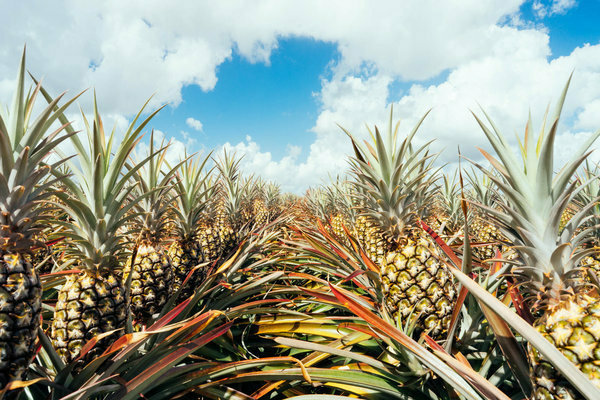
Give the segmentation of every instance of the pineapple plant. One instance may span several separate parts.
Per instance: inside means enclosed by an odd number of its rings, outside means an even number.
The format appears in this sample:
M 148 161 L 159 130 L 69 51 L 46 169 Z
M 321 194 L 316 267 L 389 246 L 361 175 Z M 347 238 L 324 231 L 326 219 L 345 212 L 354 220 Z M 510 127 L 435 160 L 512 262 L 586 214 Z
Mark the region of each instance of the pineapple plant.
M 216 262 L 221 255 L 222 249 L 222 242 L 216 224 L 214 216 L 214 202 L 213 200 L 218 189 L 214 183 L 211 174 L 204 182 L 204 189 L 200 198 L 199 201 L 204 202 L 206 211 L 203 212 L 199 224 L 197 232 L 199 245 L 205 261 L 212 263 Z
M 413 151 L 411 147 L 411 141 L 426 115 L 418 123 L 409 135 L 400 143 L 398 133 L 399 124 L 392 126 L 392 113 L 387 134 L 384 138 L 376 127 L 371 135 L 372 143 L 360 144 L 353 135 L 346 131 L 353 144 L 355 156 L 352 161 L 357 191 L 364 194 L 362 216 L 365 222 L 373 225 L 364 229 L 366 242 L 375 248 L 374 261 L 379 265 L 383 292 L 384 304 L 401 326 L 414 323 L 418 331 L 427 332 L 434 338 L 442 339 L 447 331 L 456 297 L 456 292 L 452 276 L 441 259 L 441 254 L 433 240 L 418 224 L 427 213 L 423 208 L 428 204 L 432 204 L 432 188 L 435 175 L 431 175 L 431 156 L 427 155 L 427 144 Z M 362 224 L 360 216 L 357 225 Z
M 143 167 L 138 169 L 133 176 L 136 184 L 132 196 L 142 199 L 131 209 L 133 218 L 130 225 L 130 230 L 135 248 L 135 260 L 129 259 L 124 270 L 123 283 L 127 282 L 131 273 L 130 294 L 131 311 L 138 322 L 146 322 L 166 304 L 172 286 L 172 270 L 170 258 L 163 247 L 168 236 L 171 222 L 171 212 L 174 200 L 171 196 L 172 181 L 178 165 L 166 172 L 165 159 L 167 147 L 161 146 L 161 150 L 155 151 L 154 142 L 154 131 L 150 135 L 149 154 L 154 156 Z M 134 169 L 137 163 L 127 166 L 128 170 Z
M 42 222 L 50 217 L 49 208 L 39 204 L 47 201 L 51 193 L 48 189 L 57 179 L 46 179 L 64 160 L 60 160 L 52 166 L 44 162 L 58 144 L 71 135 L 64 133 L 65 125 L 49 134 L 48 130 L 58 117 L 75 99 L 71 100 L 61 107 L 57 106 L 62 96 L 53 101 L 35 118 L 33 108 L 41 87 L 39 83 L 32 92 L 25 93 L 25 54 L 24 50 L 17 77 L 17 85 L 10 111 L 0 108 L 0 323 L 0 390 L 5 389 L 10 382 L 21 379 L 34 356 L 40 317 L 42 292 L 33 249 L 45 246 L 39 239 L 44 226 Z
M 180 298 L 186 298 L 193 294 L 195 286 L 203 281 L 208 271 L 206 265 L 196 270 L 195 269 L 205 261 L 198 238 L 198 233 L 204 214 L 205 202 L 201 201 L 201 197 L 206 189 L 204 184 L 207 176 L 203 170 L 208 158 L 207 156 L 204 160 L 189 158 L 182 163 L 177 170 L 175 183 L 173 187 L 177 205 L 174 209 L 174 242 L 169 246 L 168 254 L 171 259 L 173 272 L 173 292 L 177 291 L 181 288 Z M 193 269 L 194 272 L 186 286 L 182 288 L 184 281 Z
M 116 142 L 115 129 L 107 137 L 94 95 L 94 115 L 92 127 L 82 112 L 87 140 L 80 140 L 78 136 L 70 136 L 78 157 L 77 162 L 68 160 L 73 176 L 62 180 L 68 191 L 58 189 L 54 194 L 61 200 L 58 204 L 69 214 L 70 220 L 59 220 L 55 222 L 65 227 L 65 258 L 74 260 L 74 266 L 81 272 L 69 276 L 59 291 L 50 333 L 52 342 L 58 354 L 65 363 L 70 363 L 78 358 L 84 344 L 98 335 L 123 328 L 127 317 L 128 301 L 125 288 L 119 275 L 129 255 L 127 250 L 129 244 L 124 231 L 127 223 L 133 218 L 130 211 L 144 196 L 134 198 L 132 194 L 136 186 L 131 181 L 132 177 L 153 155 L 146 158 L 130 169 L 126 169 L 126 161 L 141 138 L 141 132 L 158 110 L 151 114 L 136 127 L 137 122 L 147 103 L 142 108 L 128 127 L 118 147 L 112 147 Z M 103 338 L 84 358 L 77 360 L 77 369 L 103 352 L 117 336 L 113 334 Z
M 462 228 L 464 225 L 464 217 L 461 205 L 461 193 L 459 184 L 457 180 L 457 171 L 451 176 L 447 174 L 442 175 L 443 181 L 437 196 L 438 201 L 436 204 L 438 210 L 436 219 L 440 223 L 437 229 L 430 225 L 433 229 L 445 239 L 448 244 L 462 244 Z
M 600 130 L 592 135 L 555 174 L 554 157 L 554 143 L 560 115 L 570 78 L 561 96 L 552 119 L 546 124 L 547 114 L 537 139 L 533 135 L 531 117 L 527 123 L 523 142 L 519 142 L 521 155 L 515 154 L 503 135 L 496 127 L 489 116 L 485 115 L 491 128 L 476 116 L 478 122 L 495 151 L 497 158 L 483 152 L 497 174 L 478 165 L 498 187 L 505 199 L 495 208 L 484 207 L 485 215 L 501 228 L 503 234 L 514 244 L 514 248 L 522 260 L 522 264 L 513 267 L 512 274 L 527 297 L 535 316 L 534 327 L 585 374 L 596 387 L 600 388 L 600 348 L 599 344 L 600 304 L 597 288 L 591 288 L 582 280 L 577 267 L 579 260 L 588 253 L 578 247 L 587 241 L 589 231 L 573 236 L 584 217 L 584 210 L 577 211 L 564 228 L 560 229 L 560 217 L 576 195 L 576 184 L 572 179 L 575 172 L 588 154 L 590 146 L 600 135 Z M 529 353 L 534 399 L 570 399 L 581 398 L 572 385 L 533 347 L 529 345 Z
M 589 241 L 583 244 L 583 247 L 588 250 L 588 255 L 581 260 L 580 265 L 586 271 L 588 275 L 592 274 L 596 275 L 596 281 L 600 276 L 600 229 L 598 225 L 600 218 L 600 205 L 596 202 L 600 195 L 600 166 L 597 164 L 590 165 L 587 159 L 586 164 L 581 173 L 581 175 L 577 181 L 586 183 L 580 186 L 574 200 L 564 212 L 561 216 L 561 231 L 568 224 L 577 210 L 583 210 L 586 216 L 580 228 L 574 231 L 575 236 L 584 229 L 591 230 L 592 234 Z M 566 222 L 564 220 L 568 218 Z
M 248 181 L 242 184 L 239 166 L 241 159 L 229 154 L 224 150 L 222 156 L 215 162 L 219 172 L 219 178 L 218 185 L 220 193 L 220 203 L 215 226 L 221 239 L 222 245 L 222 251 L 224 255 L 228 255 L 237 247 L 240 236 L 240 231 L 246 223 L 247 217 L 243 217 L 243 202 L 248 186 Z
M 493 181 L 484 174 L 478 174 L 475 170 L 465 172 L 471 186 L 470 199 L 472 203 L 477 205 L 472 219 L 470 219 L 469 227 L 470 233 L 476 245 L 471 248 L 473 256 L 480 261 L 494 259 L 497 249 L 506 253 L 506 245 L 508 240 L 501 232 L 499 228 L 488 220 L 484 212 L 481 211 L 482 207 L 491 208 L 498 208 L 500 201 L 499 197 L 495 192 Z
M 265 191 L 265 205 L 267 209 L 267 221 L 269 222 L 278 218 L 282 211 L 281 202 L 281 193 L 280 188 L 277 184 L 273 182 L 269 182 L 266 186 Z

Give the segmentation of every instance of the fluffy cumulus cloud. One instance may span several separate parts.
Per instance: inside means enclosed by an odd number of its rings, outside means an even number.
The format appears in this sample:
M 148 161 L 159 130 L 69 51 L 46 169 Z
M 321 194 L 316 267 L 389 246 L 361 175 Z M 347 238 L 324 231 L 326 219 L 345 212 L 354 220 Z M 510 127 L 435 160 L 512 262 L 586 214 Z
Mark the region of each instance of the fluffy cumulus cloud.
M 428 109 L 432 108 L 416 139 L 422 143 L 435 138 L 434 149 L 443 150 L 441 161 L 455 163 L 458 145 L 466 156 L 478 158 L 475 146 L 485 146 L 485 139 L 469 110 L 479 113 L 480 104 L 509 137 L 523 129 L 530 110 L 537 127 L 550 100 L 557 99 L 571 71 L 576 70 L 564 111 L 561 154 L 566 155 L 569 147 L 600 125 L 600 44 L 583 44 L 567 56 L 551 59 L 548 31 L 542 25 L 523 23 L 519 11 L 522 0 L 499 0 L 375 2 L 354 0 L 285 2 L 265 0 L 256 2 L 112 1 L 96 3 L 65 0 L 51 4 L 40 0 L 35 5 L 5 1 L 1 8 L 12 17 L 0 26 L 0 100 L 5 103 L 12 88 L 15 68 L 23 43 L 27 41 L 30 71 L 41 78 L 54 93 L 67 89 L 74 92 L 94 85 L 105 113 L 129 117 L 153 94 L 150 107 L 168 103 L 175 107 L 182 101 L 181 90 L 185 85 L 196 85 L 208 92 L 218 84 L 217 67 L 236 51 L 251 62 L 267 63 L 280 37 L 305 37 L 336 43 L 340 56 L 316 96 L 320 109 L 312 130 L 316 138 L 307 150 L 291 145 L 283 156 L 263 151 L 255 138 L 225 145 L 245 154 L 244 165 L 251 171 L 282 183 L 285 189 L 298 192 L 344 170 L 351 145 L 338 124 L 362 139 L 368 136 L 364 123 L 385 127 L 389 116 L 390 98 L 394 100 L 394 117 L 402 120 L 400 129 L 407 132 Z M 535 1 L 534 8 L 539 16 L 564 13 L 575 5 L 574 0 Z M 193 134 L 181 133 L 183 141 L 174 142 L 172 149 L 194 145 Z M 203 131 L 201 122 L 191 117 L 185 123 L 195 131 Z M 89 110 L 89 96 L 84 96 L 82 107 Z
M 191 128 L 197 131 L 201 131 L 203 130 L 203 126 L 202 122 L 198 120 L 191 117 L 188 117 L 186 120 L 186 124 Z

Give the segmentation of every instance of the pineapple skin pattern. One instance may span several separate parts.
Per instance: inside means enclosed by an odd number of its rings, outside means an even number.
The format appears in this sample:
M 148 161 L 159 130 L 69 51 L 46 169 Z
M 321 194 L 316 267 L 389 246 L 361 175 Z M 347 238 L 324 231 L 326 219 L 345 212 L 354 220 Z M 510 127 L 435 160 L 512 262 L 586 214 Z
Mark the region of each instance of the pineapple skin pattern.
M 427 232 L 419 229 L 413 229 L 401 242 L 396 251 L 391 251 L 386 254 L 385 261 L 381 267 L 381 275 L 383 290 L 386 294 L 386 305 L 397 321 L 405 321 L 409 318 L 416 319 L 417 326 L 436 339 L 444 335 L 449 325 L 456 298 L 456 292 L 451 273 L 441 260 L 436 244 L 432 242 Z
M 586 375 L 600 389 L 600 298 L 582 294 L 576 294 L 549 306 L 545 314 L 534 325 L 536 329 Z M 533 398 L 537 400 L 556 399 L 580 399 L 579 395 L 565 378 L 558 374 L 554 367 L 533 347 L 529 345 L 528 349 L 531 366 L 531 375 L 534 386 Z
M 125 323 L 127 314 L 127 302 L 125 296 L 125 290 L 120 279 L 113 274 L 103 275 L 86 271 L 80 275 L 73 275 L 67 278 L 66 282 L 59 292 L 51 332 L 52 342 L 57 352 L 65 363 L 72 362 L 78 357 L 83 346 L 86 342 L 98 335 L 123 327 Z M 89 352 L 83 358 L 76 366 L 81 367 L 100 355 L 116 334 L 105 338 Z
M 133 272 L 131 272 L 131 258 L 128 262 L 124 270 L 123 282 L 127 282 L 129 273 L 132 273 L 130 294 L 131 310 L 138 319 L 144 321 L 150 318 L 155 314 L 159 312 L 166 303 L 171 291 L 173 280 L 172 268 L 170 257 L 160 247 L 149 244 L 143 244 L 138 247 L 137 252 L 133 266 Z
M 31 264 L 18 254 L 0 254 L 0 388 L 4 388 L 11 381 L 20 379 L 30 363 L 34 348 L 38 328 L 40 324 L 41 300 L 41 284 L 37 273 Z

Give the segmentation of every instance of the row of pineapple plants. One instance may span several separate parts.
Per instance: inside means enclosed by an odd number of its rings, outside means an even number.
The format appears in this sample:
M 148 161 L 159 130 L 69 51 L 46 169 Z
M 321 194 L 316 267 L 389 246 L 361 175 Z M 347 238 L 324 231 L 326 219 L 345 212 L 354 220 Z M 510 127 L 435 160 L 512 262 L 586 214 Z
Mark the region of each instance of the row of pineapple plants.
M 3 322 L 1 380 L 2 390 L 23 388 L 27 371 L 40 374 L 31 364 L 41 342 L 46 353 L 55 353 L 68 371 L 88 371 L 102 364 L 106 374 L 113 368 L 101 362 L 115 352 L 114 345 L 157 335 L 139 350 L 150 355 L 161 337 L 183 352 L 169 371 L 189 371 L 185 397 L 280 398 L 314 396 L 384 398 L 520 398 L 596 398 L 599 388 L 598 280 L 597 225 L 598 170 L 583 165 L 597 133 L 557 172 L 553 157 L 553 147 L 566 88 L 553 115 L 535 138 L 529 121 L 517 154 L 487 116 L 488 126 L 476 116 L 497 157 L 484 152 L 490 166 L 473 163 L 475 169 L 443 175 L 428 142 L 417 147 L 414 140 L 427 113 L 404 138 L 391 116 L 387 131 L 370 130 L 371 144 L 345 131 L 355 150 L 346 177 L 310 191 L 303 197 L 281 194 L 277 186 L 242 174 L 239 158 L 227 152 L 211 157 L 186 156 L 174 166 L 166 161 L 167 144 L 157 146 L 151 134 L 148 152 L 136 160 L 135 149 L 157 109 L 138 124 L 145 107 L 137 114 L 117 146 L 116 132 L 106 133 L 95 102 L 93 120 L 84 119 L 84 141 L 65 119 L 65 111 L 77 97 L 60 106 L 39 84 L 26 96 L 23 56 L 13 108 L 0 119 L 2 238 Z M 169 318 L 184 310 L 192 315 L 188 327 L 206 317 L 240 319 L 220 325 L 213 348 L 199 338 L 194 349 L 207 363 L 182 350 L 191 344 L 164 334 L 166 317 L 180 333 L 182 321 Z M 43 95 L 50 104 L 34 122 L 30 121 L 36 96 Z M 144 389 L 136 377 L 130 381 L 161 399 L 178 392 L 175 388 Z M 61 154 L 57 145 L 70 140 L 77 154 L 72 159 Z M 129 386 L 118 382 L 103 389 L 112 398 Z M 92 393 L 102 381 L 101 373 L 83 386 Z M 48 271 L 40 281 L 34 262 Z M 193 368 L 205 368 L 215 375 L 191 372 Z M 192 330 L 196 336 L 213 324 Z M 31 397 L 35 383 L 22 393 Z M 263 386 L 247 383 L 269 381 Z
M 269 184 L 264 192 L 253 193 L 253 212 L 242 221 L 241 210 L 249 200 L 240 181 L 238 160 L 226 153 L 215 161 L 219 174 L 206 171 L 207 158 L 188 157 L 172 167 L 165 160 L 167 146 L 155 147 L 154 138 L 150 138 L 149 153 L 136 160 L 132 154 L 143 135 L 144 129 L 159 109 L 140 122 L 143 107 L 117 143 L 118 132 L 106 132 L 94 98 L 94 115 L 90 122 L 83 113 L 84 137 L 71 127 L 65 116 L 67 109 L 79 96 L 59 105 L 62 95 L 53 100 L 39 83 L 27 93 L 25 85 L 25 55 L 23 53 L 12 108 L 0 116 L 0 138 L 2 165 L 0 176 L 2 212 L 1 230 L 2 280 L 3 299 L 0 309 L 2 320 L 0 387 L 5 391 L 8 384 L 22 379 L 36 352 L 42 307 L 42 289 L 37 267 L 57 271 L 70 268 L 50 303 L 54 314 L 44 326 L 58 355 L 65 364 L 77 363 L 79 368 L 98 357 L 126 329 L 128 317 L 141 326 L 150 323 L 172 296 L 185 299 L 192 295 L 218 261 L 232 254 L 245 235 L 279 214 L 277 188 Z M 66 157 L 59 149 L 59 144 L 69 140 L 75 149 L 75 157 Z M 49 105 L 37 116 L 33 115 L 36 98 L 44 96 Z M 85 344 L 96 338 L 100 340 L 83 358 L 80 354 Z

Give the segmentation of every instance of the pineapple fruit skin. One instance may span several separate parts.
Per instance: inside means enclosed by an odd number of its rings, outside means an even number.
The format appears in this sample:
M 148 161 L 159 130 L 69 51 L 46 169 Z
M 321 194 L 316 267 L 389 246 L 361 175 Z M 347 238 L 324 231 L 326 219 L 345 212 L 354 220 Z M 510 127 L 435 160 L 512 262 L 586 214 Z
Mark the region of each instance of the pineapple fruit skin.
M 4 388 L 9 382 L 20 379 L 33 358 L 35 347 L 35 342 L 40 321 L 41 303 L 41 296 L 42 290 L 38 275 L 31 263 L 27 261 L 20 254 L 6 253 L 0 255 L 0 389 Z
M 544 315 L 534 323 L 535 328 L 585 374 L 596 387 L 600 388 L 600 298 L 582 294 L 576 294 L 549 306 Z M 565 378 L 560 375 L 550 363 L 544 359 L 535 348 L 529 345 L 528 352 L 529 352 L 531 377 L 534 388 L 532 398 L 536 400 L 558 399 L 562 400 L 582 398 Z
M 198 232 L 198 240 L 204 260 L 212 262 L 216 261 L 220 257 L 222 248 L 222 240 L 220 236 L 217 228 L 209 225 L 200 228 Z
M 172 294 L 180 289 L 185 279 L 191 270 L 199 264 L 203 262 L 203 258 L 201 248 L 197 240 L 174 241 L 169 248 L 168 252 L 172 265 L 173 277 Z M 206 273 L 206 268 L 196 270 L 180 293 L 180 299 L 184 299 L 193 294 L 194 290 L 193 288 L 199 284 L 204 280 Z
M 171 286 L 173 282 L 173 274 L 170 258 L 162 249 L 150 244 L 144 244 L 138 247 L 136 257 L 133 266 L 133 273 L 131 279 L 131 289 L 130 293 L 131 311 L 134 315 L 136 320 L 142 322 L 148 320 L 155 314 L 159 312 L 166 303 L 169 297 Z M 125 268 L 123 282 L 127 282 L 128 276 L 131 271 L 131 258 Z
M 53 321 L 51 335 L 53 344 L 58 354 L 65 363 L 69 363 L 73 361 L 79 356 L 82 346 L 88 341 L 99 334 L 120 328 L 125 325 L 128 304 L 125 295 L 125 290 L 120 280 L 114 274 L 96 274 L 89 271 L 85 271 L 80 274 L 69 276 L 59 292 Z M 116 334 L 103 339 L 78 363 L 77 367 L 81 367 L 98 356 L 116 339 Z
M 405 237 L 401 238 L 396 249 L 386 253 L 380 272 L 385 300 L 385 304 L 393 316 L 404 324 L 408 318 L 417 318 L 416 326 L 419 330 L 427 332 L 435 339 L 443 338 L 448 328 L 453 308 L 456 301 L 456 290 L 452 275 L 448 269 L 440 260 L 440 255 L 435 244 L 430 238 L 427 233 L 419 229 L 410 229 Z

